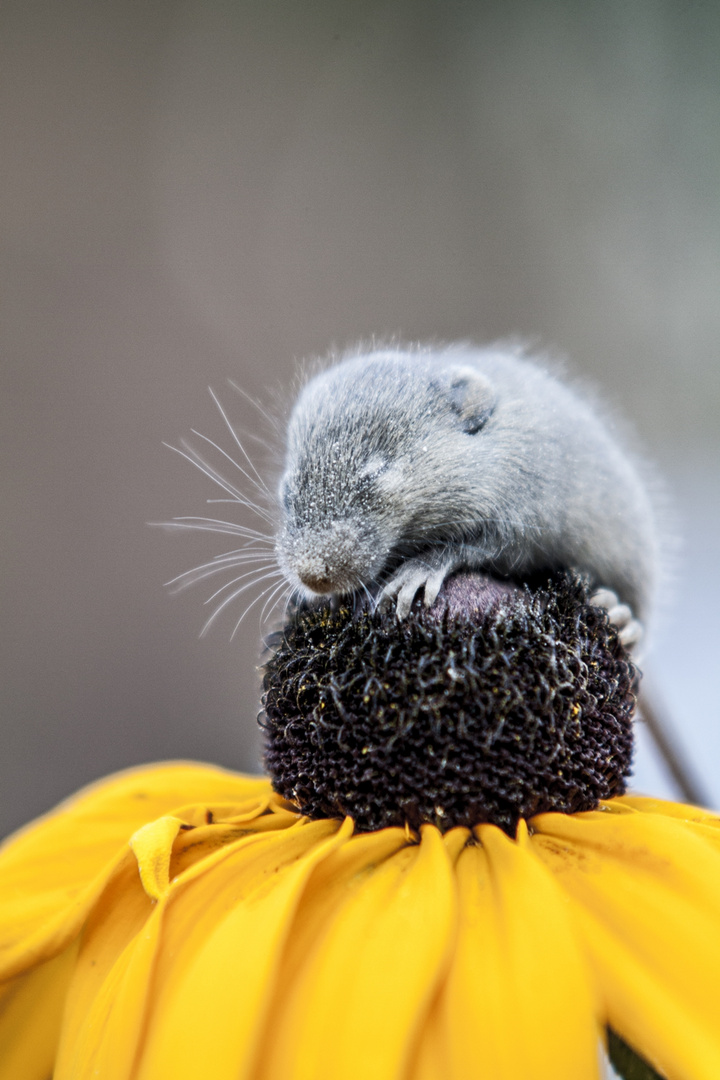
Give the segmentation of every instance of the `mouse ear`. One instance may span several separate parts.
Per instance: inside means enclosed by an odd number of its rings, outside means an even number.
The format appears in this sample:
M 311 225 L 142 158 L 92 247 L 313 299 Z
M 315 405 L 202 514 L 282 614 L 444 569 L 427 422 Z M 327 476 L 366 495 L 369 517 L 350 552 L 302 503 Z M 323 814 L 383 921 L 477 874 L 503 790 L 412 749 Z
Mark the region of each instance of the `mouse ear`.
M 442 389 L 452 410 L 460 419 L 463 432 L 474 435 L 483 427 L 495 408 L 495 397 L 492 387 L 485 377 L 473 368 L 463 366 L 452 368 L 445 372 L 442 381 Z

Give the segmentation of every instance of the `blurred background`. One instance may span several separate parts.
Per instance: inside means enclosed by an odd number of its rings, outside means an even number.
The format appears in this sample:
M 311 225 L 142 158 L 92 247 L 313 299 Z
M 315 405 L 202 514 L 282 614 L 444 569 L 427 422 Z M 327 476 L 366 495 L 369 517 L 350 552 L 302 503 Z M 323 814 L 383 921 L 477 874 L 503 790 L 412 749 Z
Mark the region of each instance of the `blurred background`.
M 272 466 L 258 438 L 276 440 L 262 415 L 226 384 L 229 378 L 276 411 L 300 359 L 374 335 L 485 341 L 517 333 L 559 354 L 628 418 L 667 480 L 683 539 L 672 586 L 645 665 L 647 685 L 668 714 L 713 804 L 720 806 L 718 672 L 720 406 L 720 5 L 697 2 L 526 0 L 338 0 L 66 1 L 5 0 L 0 14 L 2 158 L 0 169 L 2 545 L 2 678 L 0 832 L 16 827 L 86 782 L 120 767 L 162 758 L 190 757 L 244 769 L 258 768 L 259 604 L 230 641 L 235 620 L 228 611 L 201 640 L 208 582 L 172 598 L 162 582 L 234 545 L 230 537 L 168 534 L 145 523 L 226 509 L 204 505 L 218 494 L 200 473 L 165 447 L 198 430 L 230 450 L 230 438 L 206 388 L 213 385 L 262 468 Z M 642 728 L 634 786 L 649 793 L 677 794 Z

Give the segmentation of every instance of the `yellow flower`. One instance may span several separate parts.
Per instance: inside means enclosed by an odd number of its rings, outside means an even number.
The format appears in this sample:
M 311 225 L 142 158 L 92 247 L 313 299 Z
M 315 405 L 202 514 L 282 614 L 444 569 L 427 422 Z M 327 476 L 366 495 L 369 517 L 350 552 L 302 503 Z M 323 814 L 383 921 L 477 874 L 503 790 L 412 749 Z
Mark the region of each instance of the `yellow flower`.
M 716 1080 L 720 1073 L 720 818 L 694 808 L 640 797 L 610 798 L 596 811 L 574 814 L 545 813 L 521 823 L 514 841 L 493 824 L 441 832 L 425 824 L 419 836 L 398 826 L 354 835 L 352 820 L 309 820 L 273 793 L 269 781 L 192 763 L 168 763 L 128 771 L 94 785 L 9 840 L 0 858 L 0 1077 L 15 1080 L 199 1080 L 445 1080 L 487 1077 L 496 1080 L 588 1080 L 599 1075 L 599 1044 L 607 1024 L 671 1080 Z

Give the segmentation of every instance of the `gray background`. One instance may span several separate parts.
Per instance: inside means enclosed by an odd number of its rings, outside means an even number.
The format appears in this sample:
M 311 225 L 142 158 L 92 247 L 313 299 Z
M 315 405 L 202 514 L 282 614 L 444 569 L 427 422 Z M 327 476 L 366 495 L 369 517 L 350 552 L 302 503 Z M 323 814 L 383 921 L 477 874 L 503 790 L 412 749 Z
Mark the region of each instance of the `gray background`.
M 258 619 L 254 608 L 233 641 L 229 615 L 200 641 L 206 586 L 169 598 L 161 583 L 223 549 L 223 537 L 166 535 L 145 522 L 202 513 L 212 485 L 164 447 L 197 428 L 231 448 L 205 387 L 217 388 L 238 422 L 267 437 L 257 413 L 225 384 L 230 377 L 267 403 L 290 379 L 297 359 L 374 334 L 480 340 L 518 333 L 562 354 L 628 416 L 668 479 L 684 537 L 669 601 L 647 663 L 648 683 L 665 703 L 714 803 L 720 803 L 720 729 L 717 720 L 719 462 L 720 340 L 720 5 L 711 3 L 404 0 L 400 2 L 120 2 L 5 0 L 0 18 L 2 314 L 2 692 L 1 830 L 17 826 L 85 782 L 119 767 L 166 757 L 192 757 L 248 769 L 256 767 Z M 674 793 L 642 731 L 636 783 L 647 792 Z

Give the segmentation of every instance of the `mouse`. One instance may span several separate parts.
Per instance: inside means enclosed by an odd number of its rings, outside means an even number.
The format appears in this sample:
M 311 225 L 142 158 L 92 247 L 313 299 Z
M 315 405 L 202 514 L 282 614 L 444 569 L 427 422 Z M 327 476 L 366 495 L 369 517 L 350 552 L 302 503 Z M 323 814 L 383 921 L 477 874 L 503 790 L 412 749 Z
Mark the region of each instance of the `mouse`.
M 445 579 L 457 570 L 481 570 L 516 582 L 545 571 L 569 570 L 585 576 L 592 590 L 591 601 L 606 609 L 625 646 L 635 647 L 643 637 L 657 584 L 660 555 L 657 516 L 650 485 L 609 414 L 553 370 L 551 364 L 519 347 L 459 345 L 384 347 L 347 353 L 306 382 L 297 397 L 288 421 L 284 466 L 278 492 L 280 518 L 275 541 L 279 566 L 295 590 L 304 597 L 340 597 L 364 591 L 378 604 L 395 603 L 398 620 L 406 619 L 419 593 L 426 608 L 433 604 Z

